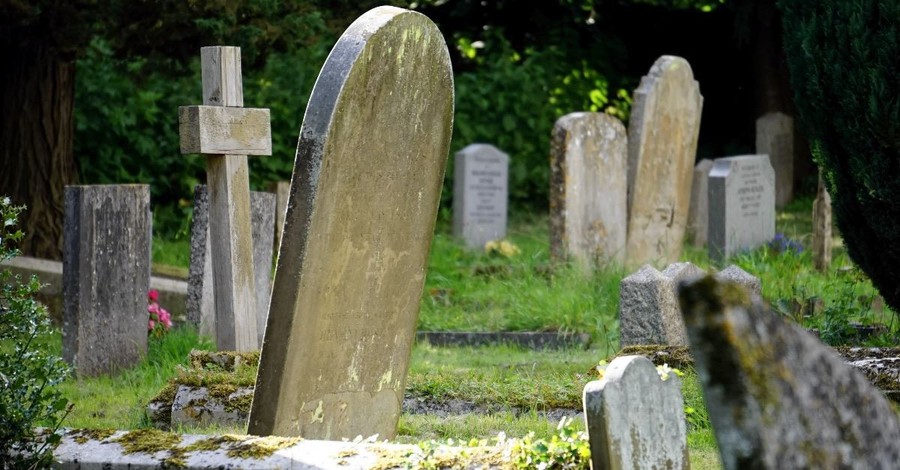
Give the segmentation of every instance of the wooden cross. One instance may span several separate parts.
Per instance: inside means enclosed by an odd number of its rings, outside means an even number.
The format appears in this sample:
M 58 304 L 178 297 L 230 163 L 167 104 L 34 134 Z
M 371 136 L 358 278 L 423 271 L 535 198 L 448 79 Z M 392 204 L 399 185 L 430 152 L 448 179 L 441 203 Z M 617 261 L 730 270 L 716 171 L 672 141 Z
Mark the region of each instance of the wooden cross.
M 179 128 L 182 154 L 200 153 L 206 155 L 209 205 L 209 223 L 215 303 L 216 333 L 217 346 L 219 350 L 249 351 L 258 349 L 255 304 L 249 195 L 247 155 L 271 155 L 271 135 L 269 110 L 243 108 L 240 47 L 213 46 L 201 48 L 203 106 L 187 106 L 179 108 Z

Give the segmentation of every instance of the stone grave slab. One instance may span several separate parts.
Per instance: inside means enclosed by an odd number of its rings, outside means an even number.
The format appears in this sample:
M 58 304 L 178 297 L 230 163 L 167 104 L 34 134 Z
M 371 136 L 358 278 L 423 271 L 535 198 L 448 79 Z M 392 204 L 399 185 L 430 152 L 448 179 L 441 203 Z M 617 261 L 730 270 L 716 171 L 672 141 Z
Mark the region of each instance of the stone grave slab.
M 484 249 L 486 242 L 505 238 L 507 225 L 508 185 L 508 176 L 509 156 L 490 144 L 471 144 L 454 154 L 454 192 L 453 215 L 453 235 L 463 239 L 468 248 Z
M 697 247 L 702 247 L 706 245 L 708 232 L 708 219 L 709 215 L 708 202 L 708 176 L 714 162 L 710 159 L 703 159 L 695 165 L 693 177 L 687 230 L 687 234 L 693 245 Z
M 628 132 L 628 207 L 627 264 L 633 268 L 647 263 L 662 265 L 677 261 L 680 257 L 687 221 L 693 171 L 700 125 L 703 100 L 689 63 L 681 57 L 662 56 L 654 64 L 635 91 Z
M 776 207 L 781 208 L 793 200 L 794 170 L 793 132 L 794 128 L 793 118 L 781 112 L 772 112 L 760 117 L 756 122 L 756 154 L 763 155 L 769 155 L 770 161 L 775 172 L 775 195 Z
M 623 265 L 625 261 L 626 234 L 627 160 L 627 132 L 619 120 L 605 113 L 573 113 L 562 117 L 554 125 L 551 146 L 551 179 L 550 198 L 551 230 L 551 257 L 555 262 L 571 258 L 587 271 L 599 266 L 610 264 Z
M 250 434 L 300 435 L 312 439 L 338 439 L 377 434 L 388 439 L 395 434 L 403 393 L 452 130 L 453 102 L 453 77 L 449 55 L 441 33 L 429 19 L 418 13 L 392 7 L 377 7 L 357 19 L 338 40 L 315 83 L 301 130 L 264 343 L 249 423 Z
M 746 155 L 717 159 L 709 175 L 709 215 L 708 248 L 710 259 L 716 261 L 723 261 L 737 252 L 758 247 L 772 240 L 775 234 L 775 175 L 767 155 Z

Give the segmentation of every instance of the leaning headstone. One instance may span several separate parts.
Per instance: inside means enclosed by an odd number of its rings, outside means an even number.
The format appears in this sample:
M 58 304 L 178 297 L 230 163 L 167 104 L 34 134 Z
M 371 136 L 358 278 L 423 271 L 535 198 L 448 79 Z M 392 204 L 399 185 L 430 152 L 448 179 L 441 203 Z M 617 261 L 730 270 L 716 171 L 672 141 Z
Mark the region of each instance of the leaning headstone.
M 721 261 L 740 251 L 754 248 L 769 242 L 775 236 L 775 175 L 767 155 L 747 155 L 717 159 L 709 175 L 709 208 L 708 251 L 711 260 Z
M 212 270 L 215 279 L 214 288 L 216 315 L 216 341 L 218 349 L 247 351 L 258 348 L 255 285 L 252 248 L 249 185 L 247 155 L 271 155 L 271 134 L 268 109 L 253 109 L 243 108 L 240 48 L 215 46 L 201 48 L 203 106 L 185 106 L 179 108 L 179 130 L 182 154 L 200 153 L 206 156 L 210 214 L 209 223 Z
M 587 270 L 610 263 L 621 265 L 625 262 L 626 226 L 627 138 L 625 128 L 619 120 L 605 113 L 573 113 L 559 118 L 553 130 L 551 149 L 551 186 L 550 190 L 551 258 L 556 261 L 563 261 L 570 257 Z
M 507 225 L 508 183 L 509 156 L 493 146 L 488 144 L 471 144 L 454 154 L 454 192 L 453 215 L 453 235 L 463 239 L 467 247 L 482 249 L 488 241 L 505 238 Z
M 206 185 L 197 185 L 195 192 L 191 238 L 191 255 L 187 307 L 188 319 L 193 325 L 198 325 L 200 334 L 216 339 L 216 299 L 214 293 L 214 281 L 212 269 L 212 255 L 210 239 L 208 191 Z M 273 234 L 276 217 L 275 194 L 251 191 L 250 195 L 251 217 L 251 227 L 253 247 L 255 308 L 258 344 L 262 342 L 271 288 L 271 277 L 273 250 Z
M 706 245 L 707 239 L 709 210 L 708 212 L 708 175 L 714 163 L 712 159 L 703 159 L 695 166 L 693 176 L 687 230 L 687 234 L 692 244 L 696 247 L 702 247 Z
M 724 466 L 728 469 L 749 468 L 772 469 L 827 468 L 895 468 L 900 459 L 900 422 L 890 404 L 879 391 L 869 384 L 865 377 L 802 328 L 773 313 L 758 299 L 752 300 L 732 285 L 706 277 L 680 287 L 680 301 L 696 367 Z
M 305 438 L 342 439 L 377 434 L 386 439 L 395 435 L 403 394 L 452 129 L 453 103 L 453 76 L 448 52 L 440 31 L 425 15 L 393 7 L 378 7 L 361 16 L 343 34 L 331 52 L 317 80 L 301 128 L 279 260 L 275 274 L 270 312 L 250 417 L 249 432 L 258 435 L 301 435 Z
M 109 185 L 105 186 L 66 186 L 65 191 L 64 254 L 63 265 L 63 356 L 74 368 L 78 377 L 86 377 L 109 373 L 134 365 L 146 355 L 148 331 L 148 293 L 150 285 L 151 220 L 149 185 Z
M 817 194 L 813 204 L 813 225 L 812 248 L 813 259 L 815 268 L 822 272 L 827 272 L 831 263 L 832 235 L 832 213 L 831 198 L 825 186 L 823 178 L 820 172 L 818 183 Z
M 606 369 L 602 379 L 588 383 L 584 388 L 583 397 L 586 427 L 588 432 L 591 452 L 591 469 L 688 469 L 687 429 L 680 381 L 675 374 L 669 372 L 663 381 L 653 363 L 643 356 L 622 356 L 613 360 Z
M 694 163 L 699 132 L 703 99 L 688 62 L 676 56 L 662 56 L 654 64 L 635 91 L 628 132 L 628 208 L 627 257 L 629 266 L 637 266 L 647 263 L 667 264 L 680 258 L 687 221 Z
M 793 200 L 794 159 L 793 150 L 793 118 L 780 112 L 766 114 L 756 120 L 756 154 L 763 155 L 768 155 L 775 172 L 775 206 L 781 208 Z

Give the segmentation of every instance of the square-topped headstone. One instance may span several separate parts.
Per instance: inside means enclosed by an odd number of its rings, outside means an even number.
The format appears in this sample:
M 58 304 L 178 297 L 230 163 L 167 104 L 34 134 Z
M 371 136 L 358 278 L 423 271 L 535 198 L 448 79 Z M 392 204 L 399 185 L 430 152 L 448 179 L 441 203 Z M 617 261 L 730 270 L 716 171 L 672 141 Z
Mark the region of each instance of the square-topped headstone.
M 751 249 L 771 241 L 775 234 L 775 174 L 767 155 L 746 155 L 717 159 L 709 175 L 709 208 L 708 247 L 709 255 L 712 260 L 721 261 L 742 250 Z
M 455 154 L 454 165 L 453 235 L 463 239 L 467 247 L 483 249 L 487 242 L 505 238 L 507 223 L 508 177 L 509 156 L 490 144 L 470 144 Z
M 300 435 L 305 438 L 337 440 L 377 434 L 386 439 L 395 436 L 436 217 L 452 129 L 454 95 L 451 61 L 441 32 L 425 15 L 393 7 L 378 7 L 364 14 L 345 31 L 331 52 L 315 84 L 301 128 L 261 359 L 249 421 L 249 433 L 259 435 Z

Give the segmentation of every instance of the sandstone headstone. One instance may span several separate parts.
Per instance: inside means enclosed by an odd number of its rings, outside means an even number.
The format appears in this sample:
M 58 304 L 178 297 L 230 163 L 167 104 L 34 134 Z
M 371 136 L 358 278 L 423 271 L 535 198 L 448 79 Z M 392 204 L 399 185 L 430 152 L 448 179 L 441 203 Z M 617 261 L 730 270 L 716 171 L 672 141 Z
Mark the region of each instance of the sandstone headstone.
M 766 114 L 756 120 L 756 153 L 760 155 L 768 155 L 775 172 L 775 196 L 776 206 L 780 208 L 793 200 L 794 159 L 793 150 L 794 128 L 793 119 L 788 115 L 778 112 Z
M 509 156 L 493 146 L 488 144 L 471 144 L 454 154 L 454 192 L 453 215 L 453 235 L 463 239 L 467 247 L 482 249 L 488 241 L 505 238 L 507 225 L 508 177 Z
M 212 269 L 212 255 L 210 239 L 208 193 L 206 185 L 198 185 L 195 189 L 195 193 L 191 239 L 191 260 L 188 287 L 187 312 L 189 322 L 199 326 L 200 334 L 216 339 L 216 301 L 214 293 L 214 279 Z M 255 312 L 258 344 L 262 342 L 271 288 L 271 277 L 273 253 L 273 234 L 276 217 L 275 194 L 260 192 L 250 192 L 251 226 L 253 247 Z
M 694 246 L 699 247 L 705 246 L 707 241 L 709 212 L 708 207 L 708 175 L 714 163 L 712 159 L 703 159 L 695 165 L 693 177 L 687 231 L 688 236 Z
M 831 264 L 832 236 L 832 213 L 831 198 L 825 186 L 823 178 L 820 172 L 818 183 L 817 194 L 813 204 L 813 226 L 812 249 L 813 259 L 815 268 L 822 272 L 827 272 Z
M 740 251 L 757 247 L 770 241 L 775 236 L 775 175 L 767 155 L 747 155 L 717 159 L 709 175 L 709 210 L 708 251 L 711 260 L 721 261 Z
M 551 258 L 561 262 L 570 257 L 588 270 L 596 266 L 612 263 L 622 265 L 625 261 L 626 229 L 627 159 L 627 138 L 625 128 L 619 120 L 605 113 L 573 113 L 559 118 L 553 130 L 551 149 L 551 185 L 550 192 L 551 236 Z
M 284 231 L 274 282 L 266 335 L 250 417 L 249 432 L 258 435 L 301 435 L 305 438 L 341 439 L 377 434 L 386 439 L 395 435 L 411 350 L 452 130 L 453 102 L 453 76 L 448 52 L 440 31 L 429 19 L 418 13 L 392 7 L 378 7 L 363 15 L 348 28 L 331 52 L 317 80 L 301 128 Z
M 680 289 L 680 301 L 696 366 L 725 469 L 752 468 L 771 469 L 828 468 L 895 468 L 900 459 L 900 423 L 889 403 L 863 376 L 806 331 L 774 314 L 759 300 L 735 292 L 733 284 L 722 284 L 709 277 L 683 285 Z
M 137 364 L 147 353 L 148 321 L 148 293 L 150 285 L 151 222 L 149 185 L 108 185 L 104 186 L 66 186 L 65 191 L 64 251 L 63 264 L 63 356 L 74 368 L 79 377 L 109 373 Z
M 643 356 L 622 356 L 613 360 L 606 369 L 603 379 L 587 383 L 583 395 L 585 418 L 591 449 L 591 469 L 688 469 L 687 431 L 680 382 L 676 375 L 669 373 L 666 379 L 662 380 L 652 362 Z
M 703 99 L 688 62 L 676 56 L 662 56 L 654 64 L 635 91 L 628 132 L 628 216 L 627 257 L 629 266 L 637 266 L 647 263 L 667 264 L 680 258 L 687 221 L 694 163 L 699 132 Z

